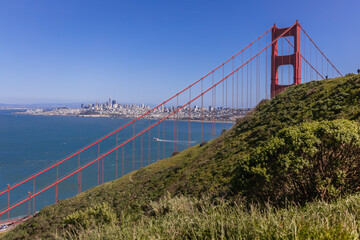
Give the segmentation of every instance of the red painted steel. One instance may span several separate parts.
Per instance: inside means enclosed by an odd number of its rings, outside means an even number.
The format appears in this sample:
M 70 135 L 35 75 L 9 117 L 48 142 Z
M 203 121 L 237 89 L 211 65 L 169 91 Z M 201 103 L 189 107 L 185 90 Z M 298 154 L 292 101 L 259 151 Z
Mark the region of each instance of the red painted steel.
M 141 169 L 143 166 L 143 135 L 141 135 L 141 151 L 140 149 L 141 153 Z
M 227 110 L 228 104 L 228 79 L 226 79 L 225 82 L 226 89 L 225 92 L 226 95 L 225 100 L 226 98 L 225 105 L 225 128 L 227 131 L 227 126 L 228 112 L 228 108 Z
M 174 123 L 173 128 L 173 152 L 177 151 L 176 150 L 176 119 L 174 115 L 173 121 L 173 125 Z
M 190 147 L 191 129 L 190 128 L 191 110 L 190 112 L 191 107 L 190 103 L 191 97 L 191 88 L 189 88 L 189 99 L 188 112 L 189 116 L 188 114 L 188 147 Z
M 232 79 L 232 112 L 234 108 L 234 92 L 235 88 L 234 87 L 235 77 L 233 74 Z M 232 70 L 234 70 L 234 61 L 233 59 L 232 66 Z
M 204 106 L 203 101 L 203 95 L 201 98 L 201 143 L 203 143 L 203 117 L 204 119 L 203 112 L 203 104 Z M 203 92 L 203 81 L 201 81 L 201 92 Z
M 132 147 L 133 155 L 133 162 L 132 160 L 133 164 L 133 169 L 132 169 L 134 172 L 135 168 L 135 138 L 133 141 L 133 149 Z M 135 124 L 133 124 L 133 136 L 135 136 Z
M 100 161 L 98 161 L 98 185 L 100 185 Z M 100 143 L 98 143 L 98 158 L 100 155 Z
M 241 69 L 241 93 L 243 93 L 243 83 L 244 77 L 243 79 L 244 73 L 243 75 L 244 69 Z M 241 94 L 241 104 L 239 104 L 243 107 L 244 107 L 243 102 L 243 97 L 242 95 L 244 94 Z M 243 60 L 243 52 L 241 55 L 241 63 L 242 65 L 244 61 Z
M 80 168 L 65 176 L 44 188 L 35 193 L 29 197 L 29 199 L 33 198 L 45 191 L 57 185 L 61 182 L 67 179 L 75 174 L 79 172 L 96 162 L 102 159 L 114 151 L 128 143 L 135 140 L 135 138 L 139 136 L 154 127 L 158 125 L 179 111 L 187 106 L 190 106 L 192 102 L 193 102 L 208 92 L 227 79 L 240 69 L 246 65 L 259 55 L 269 47 L 276 41 L 290 30 L 288 30 L 283 33 L 271 43 L 258 53 L 250 59 L 235 70 L 202 93 L 188 102 L 171 113 L 147 128 L 141 131 L 129 139 L 125 141 L 121 144 L 110 150 L 93 160 L 84 165 Z M 0 216 L 5 213 L 8 212 L 18 206 L 27 201 L 27 198 L 21 201 L 20 201 L 4 210 L 0 212 Z M 124 155 L 124 147 L 123 149 L 123 157 Z M 123 159 L 124 162 L 124 156 Z
M 143 138 L 142 134 L 149 130 L 149 152 L 150 150 L 150 129 L 151 129 L 158 125 L 158 135 L 160 138 L 160 123 L 163 123 L 163 137 L 165 140 L 165 121 L 174 115 L 174 122 L 175 120 L 175 115 L 183 108 L 189 107 L 189 147 L 191 134 L 190 121 L 191 115 L 190 108 L 192 103 L 196 100 L 201 97 L 201 106 L 203 111 L 203 96 L 212 89 L 215 94 L 214 103 L 216 107 L 216 86 L 222 83 L 223 85 L 223 108 L 224 106 L 224 85 L 226 82 L 226 110 L 228 98 L 227 93 L 228 90 L 227 81 L 231 75 L 233 78 L 232 107 L 234 107 L 234 74 L 236 73 L 246 65 L 251 67 L 252 60 L 256 58 L 259 63 L 256 63 L 256 72 L 257 70 L 256 80 L 260 80 L 260 60 L 259 55 L 271 46 L 275 46 L 280 38 L 286 36 L 291 36 L 293 30 L 296 26 L 297 31 L 299 26 L 298 22 L 288 29 L 279 29 L 273 30 L 277 36 L 272 38 L 272 42 L 254 56 L 251 55 L 251 58 L 236 69 L 233 68 L 231 73 L 225 77 L 224 74 L 224 65 L 235 57 L 249 47 L 251 51 L 251 45 L 272 29 L 270 29 L 244 49 L 214 70 L 182 91 L 178 93 L 161 104 L 134 120 L 97 141 L 85 148 L 70 156 L 79 155 L 79 164 L 78 169 L 60 179 L 58 177 L 58 169 L 57 172 L 57 180 L 53 183 L 35 193 L 35 187 L 32 195 L 29 191 L 29 197 L 17 203 L 10 207 L 8 202 L 8 208 L 0 213 L 0 216 L 5 213 L 13 209 L 28 200 L 29 202 L 29 217 L 30 215 L 30 200 L 35 198 L 38 195 L 56 185 L 56 202 L 58 197 L 58 184 L 75 174 L 78 173 L 78 179 L 81 177 L 81 171 L 94 163 L 98 162 L 98 184 L 99 182 L 99 163 L 102 159 L 102 182 L 104 182 L 104 158 L 115 150 L 117 151 L 120 147 L 123 147 L 123 156 L 122 173 L 124 176 L 124 146 L 131 141 L 133 141 L 133 170 L 135 159 L 134 155 L 135 145 L 135 139 L 140 136 L 141 138 L 141 168 L 142 166 L 142 153 L 143 147 L 142 142 Z M 187 90 L 189 90 L 189 102 L 178 108 L 171 113 L 164 117 L 160 120 L 151 125 L 149 120 L 149 127 L 135 134 L 135 125 L 133 125 L 134 133 L 131 138 L 118 145 L 117 134 L 116 136 L 116 147 L 100 155 L 100 142 L 115 133 L 118 134 L 119 131 L 125 127 L 133 123 L 137 120 L 147 115 L 159 106 L 165 106 L 166 103 L 177 96 Z M 98 157 L 94 160 L 80 167 L 80 153 L 98 143 Z M 221 67 L 223 67 L 223 78 L 205 91 L 203 91 L 202 80 Z M 69 157 L 17 184 L 12 187 L 8 186 L 8 189 L 0 193 L 0 195 L 8 191 L 8 200 L 10 196 L 10 190 L 31 179 L 35 181 L 35 177 L 55 166 L 58 168 L 60 163 L 61 163 L 72 157 Z M 201 80 L 201 94 L 192 99 L 191 96 L 191 87 L 198 83 Z M 276 56 L 281 58 L 282 65 L 286 63 L 286 62 L 291 63 L 291 59 L 286 59 L 285 56 Z M 295 49 L 300 42 L 295 41 Z M 165 158 L 164 145 L 163 146 L 163 158 Z M 158 143 L 158 160 L 159 158 L 159 141 Z M 175 124 L 174 126 L 174 140 L 175 138 Z M 251 78 L 252 70 L 250 70 L 250 78 Z M 78 180 L 80 183 L 80 190 L 81 188 L 81 180 Z M 250 86 L 250 97 L 251 95 L 251 84 Z M 227 115 L 224 120 L 227 121 Z M 294 83 L 295 81 L 295 73 L 294 75 Z M 258 87 L 255 91 L 259 91 Z M 250 98 L 250 106 L 251 104 L 251 96 Z M 203 114 L 201 118 L 203 121 Z M 201 140 L 202 138 L 202 131 L 201 133 Z
M 104 182 L 104 157 L 102 160 L 102 185 Z
M 249 65 L 246 65 L 246 71 L 247 77 L 246 75 L 247 79 L 247 87 L 246 91 L 247 89 L 247 95 L 246 93 L 247 99 L 247 108 L 249 108 Z
M 271 68 L 271 98 L 275 97 L 276 95 L 280 93 L 291 85 L 280 85 L 279 83 L 278 70 L 281 65 L 292 65 L 294 72 L 294 77 L 292 85 L 296 85 L 301 83 L 301 64 L 300 41 L 300 25 L 297 20 L 296 22 L 292 27 L 288 28 L 278 28 L 274 24 L 272 31 L 272 40 L 277 39 L 281 34 L 283 37 L 290 36 L 294 36 L 294 54 L 290 55 L 286 55 L 280 56 L 278 54 L 278 41 L 275 41 L 272 45 Z M 286 32 L 286 34 L 282 33 Z
M 9 188 L 10 190 L 10 185 L 8 183 L 8 209 L 10 206 L 10 191 Z M 9 219 L 9 211 L 8 213 L 8 221 Z
M 116 151 L 116 175 L 115 179 L 118 179 L 118 148 Z M 116 134 L 116 146 L 118 146 L 118 131 Z
M 57 204 L 58 200 L 58 184 L 56 184 L 56 192 L 55 201 Z M 57 180 L 55 181 L 58 181 L 59 173 L 59 165 L 57 165 Z
M 268 85 L 268 73 L 267 75 L 268 71 L 268 57 L 267 48 L 265 51 L 265 98 L 268 99 L 268 93 L 267 89 Z
M 30 202 L 31 198 L 31 192 L 28 192 L 28 197 L 29 195 L 28 200 L 28 217 L 32 216 L 31 215 L 31 200 Z
M 80 175 L 80 187 L 79 191 L 81 194 L 82 190 L 82 171 L 79 171 Z
M 157 156 L 158 154 L 157 160 L 160 160 L 160 141 L 157 141 L 158 148 L 157 152 Z M 160 139 L 160 125 L 158 125 L 158 139 Z
M 301 25 L 300 27 L 306 35 L 318 50 L 332 66 L 334 70 L 335 69 L 338 72 L 340 76 L 344 76 L 341 73 L 333 64 L 320 49 L 315 43 L 312 39 L 302 27 Z
M 165 140 L 165 120 L 163 123 L 163 128 L 162 133 L 163 131 L 163 138 L 162 136 L 163 140 Z M 165 157 L 165 142 L 166 141 L 162 141 L 163 145 L 163 160 Z
M 238 110 L 239 106 L 239 75 L 237 71 L 236 82 L 236 107 Z
M 135 122 L 140 119 L 141 119 L 155 110 L 162 105 L 170 101 L 176 97 L 180 96 L 179 95 L 198 83 L 207 77 L 212 74 L 223 66 L 248 48 L 257 41 L 267 34 L 272 28 L 270 28 L 246 47 L 226 61 L 210 72 L 181 91 L 169 98 L 167 100 L 153 108 L 137 118 L 124 125 L 118 129 L 110 133 L 94 142 L 87 146 L 74 153 L 60 161 L 52 165 L 25 179 L 6 189 L 0 192 L 0 196 L 21 185 L 27 182 L 44 173 L 53 168 L 70 159 L 80 153 L 88 149 L 104 140 Z
M 224 109 L 225 105 L 225 82 L 226 81 L 222 82 L 222 109 Z M 223 65 L 222 75 L 223 79 L 225 77 L 224 72 L 224 67 Z M 224 124 L 224 119 L 223 119 L 222 120 L 222 129 L 225 129 Z M 223 115 L 222 117 L 223 118 Z
M 33 195 L 35 192 L 35 177 L 33 180 Z M 35 198 L 33 198 L 33 214 L 35 211 Z
M 148 135 L 148 164 L 150 164 L 150 156 L 151 142 L 150 130 L 149 128 Z M 150 125 L 150 115 L 149 117 L 149 127 Z
M 215 87 L 212 91 L 212 108 L 213 106 L 212 113 L 212 137 L 214 140 L 215 136 L 215 117 L 216 105 L 215 101 L 216 97 L 215 99 L 216 93 L 216 89 Z M 214 85 L 214 74 L 212 74 L 212 85 Z
M 323 79 L 325 79 L 316 69 L 302 54 L 301 57 L 314 71 Z M 286 38 L 285 38 L 287 42 L 288 42 L 290 46 L 294 47 L 292 43 Z
M 178 131 L 179 127 L 179 115 L 177 112 L 176 117 L 176 133 L 177 135 L 176 140 L 177 138 L 176 145 L 176 151 L 179 151 L 178 145 L 179 135 L 179 129 Z M 176 110 L 179 106 L 179 102 L 178 95 L 176 99 L 177 99 Z
M 316 69 L 318 69 L 318 52 L 316 52 L 315 55 L 315 61 Z M 317 76 L 316 79 L 317 81 Z
M 250 65 L 250 80 L 249 93 L 248 93 L 250 97 L 249 100 L 250 98 L 250 103 L 249 107 L 252 107 L 252 97 L 251 99 L 252 93 L 252 60 L 249 65 Z M 250 48 L 250 59 L 252 56 L 252 45 Z
M 80 171 L 78 174 L 78 193 L 80 193 Z M 78 156 L 78 170 L 80 167 L 80 153 Z
M 311 48 L 312 50 L 311 46 L 311 44 L 309 48 L 310 54 L 310 65 L 312 62 L 312 53 Z M 311 69 L 310 68 L 309 75 L 310 76 L 309 79 L 310 81 L 313 80 L 313 74 L 311 73 L 313 73 Z
M 122 151 L 123 149 L 122 154 L 122 177 L 124 174 L 124 146 L 123 148 Z

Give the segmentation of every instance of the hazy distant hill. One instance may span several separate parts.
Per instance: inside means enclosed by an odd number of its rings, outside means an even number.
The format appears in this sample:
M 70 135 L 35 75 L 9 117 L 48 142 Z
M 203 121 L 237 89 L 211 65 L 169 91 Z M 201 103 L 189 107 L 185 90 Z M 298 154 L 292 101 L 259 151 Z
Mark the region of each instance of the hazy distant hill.
M 56 108 L 61 107 L 76 108 L 80 108 L 81 103 L 48 103 L 30 104 L 6 104 L 0 103 L 0 109 L 3 108 L 42 108 Z

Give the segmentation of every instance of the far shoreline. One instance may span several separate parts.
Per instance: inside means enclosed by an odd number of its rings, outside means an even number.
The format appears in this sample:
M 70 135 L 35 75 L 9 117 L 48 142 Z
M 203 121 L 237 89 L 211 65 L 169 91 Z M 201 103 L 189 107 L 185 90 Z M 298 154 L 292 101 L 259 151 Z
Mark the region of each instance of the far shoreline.
M 46 116 L 58 117 L 56 116 L 66 117 L 70 117 L 89 118 L 109 118 L 124 119 L 128 119 L 133 120 L 137 118 L 116 117 L 118 116 L 104 114 L 82 115 L 75 115 L 67 114 L 69 115 L 63 114 L 64 115 L 58 114 L 27 114 L 23 112 L 15 112 L 11 114 L 22 115 L 42 116 L 48 117 Z M 227 120 L 229 121 L 221 120 L 213 120 L 215 121 L 210 120 L 192 119 L 191 120 L 190 118 L 190 122 L 194 122 L 213 123 L 231 123 L 235 125 L 236 121 Z M 187 119 L 175 119 L 171 118 L 170 120 L 169 118 L 164 120 L 165 121 L 177 121 L 188 122 L 189 120 Z M 150 120 L 156 120 L 158 121 L 162 119 L 152 118 Z M 243 118 L 245 116 L 243 116 L 239 118 Z M 145 120 L 149 120 L 150 119 L 143 119 Z M 18 110 L 16 109 L 11 109 L 14 110 Z M 26 109 L 21 109 L 24 110 Z

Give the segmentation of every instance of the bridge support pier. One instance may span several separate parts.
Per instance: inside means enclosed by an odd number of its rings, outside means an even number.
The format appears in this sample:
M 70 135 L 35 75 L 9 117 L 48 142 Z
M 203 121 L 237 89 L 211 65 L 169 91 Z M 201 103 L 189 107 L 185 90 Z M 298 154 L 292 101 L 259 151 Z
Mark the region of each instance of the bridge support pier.
M 280 93 L 288 87 L 292 85 L 296 85 L 301 83 L 301 64 L 300 41 L 300 25 L 297 20 L 296 24 L 282 37 L 290 36 L 294 36 L 294 53 L 291 55 L 284 55 L 278 56 L 278 40 L 272 44 L 271 69 L 271 98 L 275 97 L 276 95 Z M 283 65 L 293 65 L 294 76 L 293 83 L 289 85 L 280 85 L 279 83 L 278 68 Z M 272 42 L 283 33 L 290 28 L 277 28 L 275 23 L 272 30 Z

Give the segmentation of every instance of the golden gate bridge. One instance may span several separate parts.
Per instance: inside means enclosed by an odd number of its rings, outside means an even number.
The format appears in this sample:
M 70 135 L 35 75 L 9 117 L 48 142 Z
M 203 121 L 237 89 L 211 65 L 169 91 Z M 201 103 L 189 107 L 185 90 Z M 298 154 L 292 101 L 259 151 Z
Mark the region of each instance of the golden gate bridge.
M 316 80 L 320 80 L 342 76 L 340 72 L 323 52 L 315 43 L 297 20 L 290 28 L 278 28 L 275 24 L 247 46 L 226 61 L 204 76 L 139 117 L 131 121 L 112 132 L 50 166 L 18 182 L 6 186 L 0 185 L 0 217 L 0 223 L 5 224 L 20 222 L 31 216 L 38 210 L 45 206 L 75 195 L 89 188 L 120 177 L 125 174 L 124 169 L 126 164 L 131 164 L 131 170 L 135 170 L 155 162 L 150 151 L 157 151 L 156 161 L 170 156 L 172 152 L 180 151 L 179 144 L 186 139 L 187 147 L 216 138 L 219 133 L 219 123 L 221 129 L 226 129 L 230 120 L 227 116 L 222 116 L 222 123 L 218 122 L 217 110 L 211 111 L 210 121 L 204 122 L 204 109 L 225 109 L 229 116 L 239 109 L 252 109 L 263 99 L 273 98 L 290 86 Z M 175 106 L 172 111 L 157 120 L 150 120 L 151 112 L 167 106 Z M 185 134 L 179 132 L 179 113 L 186 111 L 188 118 L 183 124 L 187 124 L 187 130 Z M 196 125 L 197 131 L 193 130 L 195 123 L 191 121 L 194 105 L 199 106 L 197 114 L 201 116 Z M 115 167 L 105 171 L 104 161 L 112 162 Z M 204 138 L 204 127 L 210 127 L 211 137 Z M 155 139 L 168 139 L 172 141 L 157 141 L 150 143 Z M 69 188 L 73 189 L 69 196 Z

